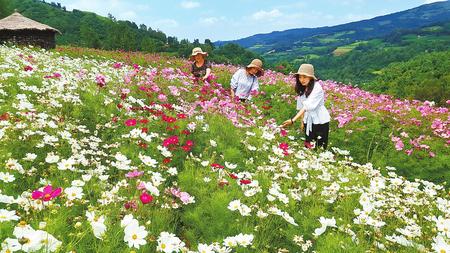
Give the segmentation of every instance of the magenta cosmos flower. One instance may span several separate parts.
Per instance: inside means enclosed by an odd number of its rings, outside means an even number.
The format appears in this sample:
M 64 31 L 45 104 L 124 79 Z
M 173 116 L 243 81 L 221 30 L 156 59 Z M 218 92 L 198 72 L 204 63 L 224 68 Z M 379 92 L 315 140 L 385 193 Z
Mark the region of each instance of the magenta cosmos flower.
M 47 185 L 47 186 L 43 188 L 43 191 L 35 190 L 32 194 L 32 198 L 36 200 L 37 199 L 41 199 L 44 201 L 49 201 L 57 197 L 61 194 L 62 190 L 62 188 L 61 187 L 54 189 L 53 188 L 51 185 Z

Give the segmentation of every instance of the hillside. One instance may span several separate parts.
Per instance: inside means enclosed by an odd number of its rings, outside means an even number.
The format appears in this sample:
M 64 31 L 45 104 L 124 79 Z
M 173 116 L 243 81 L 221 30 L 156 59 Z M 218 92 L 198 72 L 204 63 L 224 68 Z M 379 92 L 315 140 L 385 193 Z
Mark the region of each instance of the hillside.
M 173 56 L 186 57 L 190 55 L 193 48 L 199 46 L 205 51 L 210 52 L 210 60 L 223 63 L 242 64 L 247 64 L 254 58 L 259 57 L 258 55 L 239 46 L 235 45 L 229 45 L 225 47 L 216 48 L 211 41 L 207 39 L 202 43 L 197 40 L 191 42 L 186 39 L 179 39 L 173 36 L 168 35 L 156 28 L 149 27 L 144 24 L 138 24 L 130 21 L 116 20 L 115 16 L 103 17 L 91 12 L 77 10 L 67 11 L 66 8 L 59 3 L 48 3 L 37 0 L 8 0 L 0 10 L 0 15 L 10 14 L 15 8 L 25 16 L 58 29 L 62 34 L 57 36 L 57 44 L 111 50 L 141 51 L 151 53 L 165 53 Z
M 292 29 L 284 31 L 279 31 L 266 34 L 260 34 L 238 40 L 221 42 L 221 41 L 214 43 L 217 45 L 221 45 L 232 42 L 259 53 L 263 54 L 268 61 L 273 62 L 277 62 L 283 60 L 291 61 L 301 57 L 318 55 L 319 56 L 330 54 L 337 48 L 341 46 L 385 36 L 397 30 L 414 29 L 433 24 L 450 20 L 450 1 L 445 1 L 420 6 L 412 9 L 367 20 L 329 27 Z
M 449 128 L 448 109 L 417 101 L 398 100 L 385 95 L 375 95 L 356 88 L 331 82 L 321 82 L 327 94 L 327 105 L 333 117 L 331 126 L 332 146 L 328 152 L 317 152 L 303 148 L 301 137 L 296 128 L 282 130 L 276 126 L 295 112 L 292 78 L 269 70 L 261 80 L 261 90 L 250 104 L 236 103 L 230 99 L 228 85 L 234 66 L 214 65 L 215 78 L 212 83 L 194 83 L 187 72 L 189 65 L 185 60 L 165 56 L 74 48 L 60 48 L 55 52 L 0 46 L 0 200 L 0 238 L 2 251 L 47 252 L 228 252 L 430 252 L 443 252 L 449 248 L 450 199 L 444 186 L 429 181 L 449 181 L 448 154 Z M 387 166 L 360 162 L 362 157 Z M 353 147 L 357 153 L 343 150 Z

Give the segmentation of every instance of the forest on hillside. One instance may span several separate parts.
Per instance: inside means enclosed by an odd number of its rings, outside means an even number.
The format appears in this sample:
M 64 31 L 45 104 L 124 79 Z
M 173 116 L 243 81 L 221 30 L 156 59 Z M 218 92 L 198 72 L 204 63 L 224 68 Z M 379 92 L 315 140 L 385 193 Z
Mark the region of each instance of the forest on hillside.
M 217 47 L 208 39 L 201 42 L 196 38 L 192 43 L 187 39 L 178 39 L 177 37 L 167 35 L 159 29 L 150 27 L 145 24 L 136 24 L 135 22 L 119 20 L 110 14 L 105 18 L 94 13 L 77 10 L 68 11 L 66 7 L 56 2 L 47 2 L 39 0 L 0 0 L 0 17 L 4 17 L 10 14 L 15 10 L 19 11 L 23 15 L 39 22 L 47 24 L 59 30 L 62 34 L 57 36 L 57 44 L 99 49 L 110 50 L 138 51 L 152 53 L 163 53 L 174 56 L 183 57 L 188 57 L 194 47 L 200 47 L 211 55 L 209 59 L 215 62 L 224 63 L 237 64 L 241 65 L 248 64 L 251 60 L 260 56 L 235 44 L 231 44 L 221 47 Z

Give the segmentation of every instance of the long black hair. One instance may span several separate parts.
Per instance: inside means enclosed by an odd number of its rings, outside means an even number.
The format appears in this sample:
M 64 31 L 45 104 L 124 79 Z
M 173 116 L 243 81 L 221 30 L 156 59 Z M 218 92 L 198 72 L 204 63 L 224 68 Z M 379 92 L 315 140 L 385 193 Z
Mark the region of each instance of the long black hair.
M 299 79 L 299 75 L 295 75 L 296 83 L 295 88 L 295 92 L 300 96 L 304 94 L 305 94 L 306 97 L 310 97 L 309 96 L 314 88 L 315 81 L 314 78 L 311 78 L 311 79 L 307 86 L 303 86 L 300 81 Z M 306 94 L 305 92 L 306 90 Z

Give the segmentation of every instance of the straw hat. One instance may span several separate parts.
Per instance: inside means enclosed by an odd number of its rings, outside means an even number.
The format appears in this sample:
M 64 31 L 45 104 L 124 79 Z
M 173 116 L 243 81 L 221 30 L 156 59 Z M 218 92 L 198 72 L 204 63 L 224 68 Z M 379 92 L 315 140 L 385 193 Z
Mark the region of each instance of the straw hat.
M 208 54 L 207 52 L 203 52 L 201 48 L 199 47 L 197 47 L 193 49 L 190 57 L 191 61 L 196 55 L 201 54 L 204 56 L 207 56 Z
M 256 75 L 259 77 L 260 76 L 264 75 L 264 71 L 262 67 L 263 65 L 262 61 L 259 59 L 255 59 L 245 68 L 249 69 L 250 68 L 254 68 L 258 69 L 258 71 Z
M 314 66 L 310 64 L 302 64 L 299 68 L 297 73 L 294 74 L 297 76 L 302 75 L 310 77 L 315 79 L 316 80 L 317 80 L 317 76 L 316 78 L 314 71 Z

